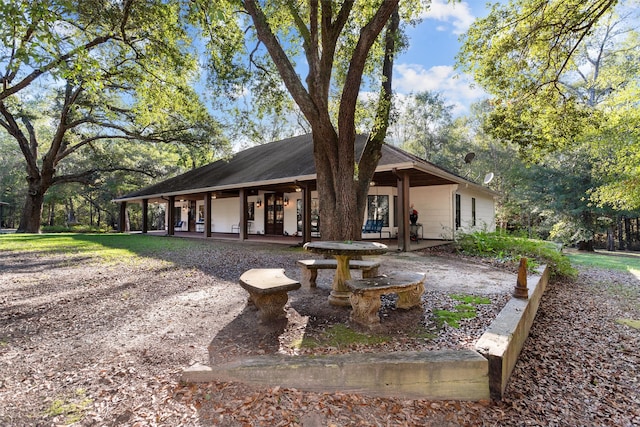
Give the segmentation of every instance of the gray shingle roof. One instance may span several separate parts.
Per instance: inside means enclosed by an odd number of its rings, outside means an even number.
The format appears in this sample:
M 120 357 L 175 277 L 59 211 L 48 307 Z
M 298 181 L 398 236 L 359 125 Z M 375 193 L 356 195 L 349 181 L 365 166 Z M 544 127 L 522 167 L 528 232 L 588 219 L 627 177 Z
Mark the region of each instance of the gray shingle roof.
M 200 193 L 199 192 L 264 186 L 279 183 L 292 183 L 297 180 L 314 180 L 316 172 L 313 155 L 313 143 L 311 134 L 303 135 L 256 146 L 236 153 L 229 159 L 220 160 L 150 186 L 119 197 L 116 201 L 121 201 L 172 195 Z M 378 164 L 378 170 L 385 169 L 376 180 L 394 181 L 391 171 L 391 166 L 416 165 L 423 171 L 412 171 L 415 177 L 422 180 L 422 185 L 430 185 L 452 183 L 463 179 L 434 165 L 395 147 L 383 145 L 382 156 Z M 357 135 L 355 147 L 356 153 L 361 153 L 367 140 L 365 135 Z

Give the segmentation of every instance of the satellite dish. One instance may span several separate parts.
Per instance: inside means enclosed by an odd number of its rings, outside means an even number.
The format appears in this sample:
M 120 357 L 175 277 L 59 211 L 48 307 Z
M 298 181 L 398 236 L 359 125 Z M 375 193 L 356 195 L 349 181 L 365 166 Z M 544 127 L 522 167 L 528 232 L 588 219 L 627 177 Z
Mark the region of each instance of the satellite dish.
M 475 153 L 471 152 L 467 154 L 466 155 L 464 158 L 464 162 L 468 164 L 472 162 L 472 161 L 475 157 Z
M 489 183 L 493 180 L 494 176 L 494 174 L 495 173 L 491 172 L 487 174 L 486 174 L 484 178 L 483 182 L 485 185 Z

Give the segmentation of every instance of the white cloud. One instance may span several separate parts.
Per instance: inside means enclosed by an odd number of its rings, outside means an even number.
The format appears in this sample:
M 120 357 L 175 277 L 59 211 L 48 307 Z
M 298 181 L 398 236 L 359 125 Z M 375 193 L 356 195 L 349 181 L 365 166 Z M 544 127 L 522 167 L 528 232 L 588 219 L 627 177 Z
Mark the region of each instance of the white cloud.
M 426 20 L 427 19 L 435 19 L 435 20 L 452 24 L 454 28 L 453 33 L 459 35 L 465 33 L 475 19 L 472 13 L 468 3 L 464 1 L 459 3 L 455 2 L 450 3 L 446 0 L 433 0 L 427 12 L 420 17 Z M 442 27 L 438 27 L 439 31 Z
M 470 105 L 474 102 L 483 98 L 487 95 L 482 89 L 473 86 L 473 82 L 470 76 L 463 74 L 458 74 L 452 66 L 436 66 L 426 69 L 421 65 L 415 64 L 399 64 L 394 67 L 393 85 L 396 92 L 401 94 L 414 93 L 426 91 L 432 91 L 441 93 L 448 103 L 454 105 L 454 115 L 467 113 Z

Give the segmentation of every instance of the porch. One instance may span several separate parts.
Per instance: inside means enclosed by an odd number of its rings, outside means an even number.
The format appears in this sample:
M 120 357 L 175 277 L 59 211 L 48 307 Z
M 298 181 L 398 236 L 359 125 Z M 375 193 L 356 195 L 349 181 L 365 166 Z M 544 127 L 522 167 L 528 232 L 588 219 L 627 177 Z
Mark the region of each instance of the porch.
M 246 239 L 242 240 L 243 243 L 271 243 L 292 246 L 302 246 L 303 242 L 302 236 L 285 236 L 254 234 L 249 234 Z M 195 239 L 204 239 L 213 241 L 220 240 L 227 240 L 240 241 L 239 233 L 212 233 L 212 237 L 205 237 L 204 233 L 198 232 L 174 231 L 173 237 Z M 449 244 L 453 241 L 447 240 L 425 239 L 421 239 L 417 241 L 411 241 L 409 250 L 416 251 Z M 398 245 L 398 239 L 394 238 L 384 239 L 366 239 L 366 241 L 378 242 L 386 245 L 390 251 L 397 251 L 401 250 Z M 149 230 L 146 234 L 157 236 L 168 236 L 166 230 Z M 323 238 L 317 237 L 312 237 L 311 241 L 319 241 Z M 139 231 L 131 233 L 142 233 Z

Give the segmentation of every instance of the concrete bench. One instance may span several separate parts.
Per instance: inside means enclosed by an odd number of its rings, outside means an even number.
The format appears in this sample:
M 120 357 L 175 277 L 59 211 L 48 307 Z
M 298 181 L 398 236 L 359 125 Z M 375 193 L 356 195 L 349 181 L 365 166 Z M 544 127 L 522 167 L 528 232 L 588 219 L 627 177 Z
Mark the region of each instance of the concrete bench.
M 251 302 L 259 309 L 260 319 L 262 323 L 274 320 L 285 318 L 286 314 L 284 307 L 288 300 L 288 291 L 299 289 L 301 285 L 300 283 L 287 277 L 284 269 L 275 268 L 271 269 L 252 269 L 247 271 L 240 276 L 239 283 L 249 293 Z
M 302 284 L 306 287 L 316 287 L 317 274 L 319 269 L 337 269 L 337 261 L 334 259 L 309 259 L 305 260 L 298 260 L 297 263 L 301 268 Z M 349 260 L 349 268 L 361 270 L 363 278 L 368 278 L 378 276 L 379 262 L 359 260 Z
M 350 300 L 352 308 L 351 321 L 369 327 L 377 326 L 380 322 L 378 312 L 381 306 L 381 295 L 396 293 L 398 297 L 396 308 L 409 309 L 413 307 L 421 306 L 421 297 L 424 292 L 424 282 L 426 275 L 422 273 L 396 272 L 387 275 L 369 278 L 346 280 L 345 285 L 351 292 Z

